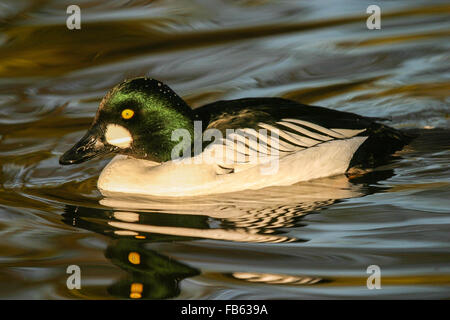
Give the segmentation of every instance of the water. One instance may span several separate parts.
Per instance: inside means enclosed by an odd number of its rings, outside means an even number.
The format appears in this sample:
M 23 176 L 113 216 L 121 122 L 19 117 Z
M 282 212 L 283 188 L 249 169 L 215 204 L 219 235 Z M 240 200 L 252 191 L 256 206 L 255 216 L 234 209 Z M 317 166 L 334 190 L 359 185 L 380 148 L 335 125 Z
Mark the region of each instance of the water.
M 157 298 L 207 299 L 414 298 L 450 298 L 450 211 L 449 46 L 450 6 L 444 1 L 377 1 L 382 10 L 381 30 L 368 30 L 365 23 L 369 1 L 203 1 L 137 1 L 79 2 L 82 12 L 82 30 L 70 32 L 65 25 L 67 1 L 3 1 L 0 12 L 0 298 L 71 299 Z M 97 176 L 108 160 L 96 160 L 76 166 L 59 166 L 58 157 L 79 139 L 89 125 L 104 92 L 124 78 L 146 75 L 166 82 L 194 107 L 211 101 L 251 96 L 279 96 L 335 109 L 391 119 L 390 126 L 421 134 L 414 142 L 384 166 L 369 175 L 352 179 L 340 176 L 284 187 L 234 194 L 185 199 L 102 198 L 96 187 Z M 82 273 L 82 289 L 67 290 L 67 266 L 78 265 Z M 367 290 L 367 266 L 381 267 L 381 290 Z

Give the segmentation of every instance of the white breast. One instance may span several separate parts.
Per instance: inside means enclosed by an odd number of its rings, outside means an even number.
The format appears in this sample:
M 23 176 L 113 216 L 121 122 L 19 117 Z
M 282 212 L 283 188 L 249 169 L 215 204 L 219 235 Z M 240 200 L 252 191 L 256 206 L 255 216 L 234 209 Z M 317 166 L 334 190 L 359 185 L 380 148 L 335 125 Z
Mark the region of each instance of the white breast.
M 120 155 L 115 157 L 103 170 L 98 181 L 98 187 L 102 194 L 106 196 L 116 193 L 123 193 L 164 196 L 190 196 L 239 191 L 249 189 L 258 189 L 270 186 L 278 186 L 289 185 L 299 182 L 345 173 L 353 155 L 360 145 L 365 141 L 368 137 L 355 137 L 348 139 L 328 141 L 307 149 L 297 151 L 279 159 L 276 170 L 271 174 L 261 174 L 261 166 L 271 166 L 269 163 L 261 164 L 239 172 L 227 174 L 220 174 L 217 169 L 217 165 L 204 163 L 197 164 L 193 163 L 189 164 L 177 163 L 170 161 L 160 164 L 153 162 Z

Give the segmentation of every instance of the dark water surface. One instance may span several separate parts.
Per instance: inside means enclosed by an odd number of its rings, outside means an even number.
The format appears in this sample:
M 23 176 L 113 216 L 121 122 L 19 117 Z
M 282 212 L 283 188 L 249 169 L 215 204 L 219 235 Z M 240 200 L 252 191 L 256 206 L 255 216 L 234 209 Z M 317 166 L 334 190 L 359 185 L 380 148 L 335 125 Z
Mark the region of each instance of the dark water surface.
M 10 1 L 0 4 L 0 298 L 89 299 L 129 298 L 288 299 L 315 298 L 450 298 L 450 128 L 449 124 L 450 54 L 450 7 L 447 1 L 224 1 L 80 1 L 83 29 L 70 32 L 65 25 L 67 1 Z M 390 126 L 420 133 L 420 137 L 387 164 L 368 175 L 350 180 L 343 176 L 251 192 L 186 199 L 102 198 L 96 187 L 97 176 L 108 160 L 96 160 L 76 166 L 61 167 L 57 158 L 84 134 L 104 93 L 124 78 L 145 75 L 164 81 L 195 107 L 207 102 L 249 96 L 279 96 L 344 111 L 392 119 Z M 381 31 L 366 29 L 366 8 L 373 3 L 382 7 Z M 68 265 L 79 265 L 82 275 L 82 289 L 69 291 L 66 284 Z M 380 291 L 366 289 L 367 266 L 379 265 L 382 275 Z

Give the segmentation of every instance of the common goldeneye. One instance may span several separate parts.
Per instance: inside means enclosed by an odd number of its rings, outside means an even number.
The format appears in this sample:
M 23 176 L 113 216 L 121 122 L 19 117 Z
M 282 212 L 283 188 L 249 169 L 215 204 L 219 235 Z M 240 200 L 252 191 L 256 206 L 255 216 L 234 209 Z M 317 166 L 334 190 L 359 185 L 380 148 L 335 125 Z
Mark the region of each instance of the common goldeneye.
M 307 105 L 281 98 L 247 98 L 215 102 L 193 109 L 169 87 L 158 80 L 142 77 L 123 81 L 107 93 L 101 102 L 91 127 L 79 142 L 61 156 L 59 162 L 64 165 L 80 163 L 99 156 L 113 153 L 117 155 L 101 172 L 97 185 L 102 194 L 126 193 L 165 196 L 189 196 L 229 192 L 273 186 L 290 185 L 298 182 L 345 173 L 352 168 L 366 168 L 375 166 L 409 142 L 411 137 L 397 130 L 376 122 L 380 118 L 368 118 L 356 114 Z

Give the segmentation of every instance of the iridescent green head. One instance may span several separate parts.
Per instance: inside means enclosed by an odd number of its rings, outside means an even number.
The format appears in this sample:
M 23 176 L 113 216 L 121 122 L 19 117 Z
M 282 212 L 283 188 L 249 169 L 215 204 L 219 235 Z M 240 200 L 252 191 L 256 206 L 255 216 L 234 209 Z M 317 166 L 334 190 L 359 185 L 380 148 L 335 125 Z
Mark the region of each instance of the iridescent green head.
M 84 137 L 60 158 L 60 164 L 71 164 L 84 162 L 97 156 L 112 153 L 118 153 L 159 162 L 170 161 L 172 150 L 180 141 L 172 141 L 172 131 L 179 129 L 184 129 L 189 131 L 193 137 L 194 130 L 192 109 L 175 92 L 166 85 L 159 81 L 147 78 L 135 78 L 121 83 L 108 92 L 101 102 L 96 115 L 90 128 Z

